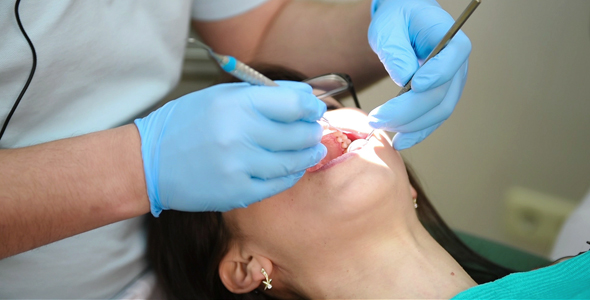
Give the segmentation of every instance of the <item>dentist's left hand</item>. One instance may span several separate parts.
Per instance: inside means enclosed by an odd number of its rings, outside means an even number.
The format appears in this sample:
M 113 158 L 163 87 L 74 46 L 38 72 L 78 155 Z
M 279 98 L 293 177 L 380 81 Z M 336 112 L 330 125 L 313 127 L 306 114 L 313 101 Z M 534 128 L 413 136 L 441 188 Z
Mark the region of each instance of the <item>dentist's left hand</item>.
M 400 86 L 404 86 L 415 72 L 411 85 L 412 90 L 381 105 L 370 113 L 370 125 L 375 128 L 397 133 L 393 140 L 393 146 L 398 150 L 409 148 L 423 140 L 441 125 L 452 113 L 462 93 L 467 78 L 468 58 L 471 51 L 471 43 L 466 35 L 460 30 L 443 50 L 419 69 L 420 64 L 440 41 L 455 21 L 435 0 L 373 0 L 372 6 L 373 16 L 368 32 L 369 43 L 384 65 L 393 80 Z
M 318 163 L 326 154 L 326 148 L 320 143 L 323 128 L 316 122 L 326 110 L 325 104 L 313 95 L 311 87 L 305 83 L 279 81 L 279 87 L 252 86 L 245 83 L 222 84 L 189 94 L 171 102 L 144 118 L 135 121 L 141 137 L 141 148 L 148 193 L 152 214 L 157 217 L 163 209 L 187 211 L 224 211 L 249 205 L 285 190 L 294 185 L 303 175 L 306 169 Z

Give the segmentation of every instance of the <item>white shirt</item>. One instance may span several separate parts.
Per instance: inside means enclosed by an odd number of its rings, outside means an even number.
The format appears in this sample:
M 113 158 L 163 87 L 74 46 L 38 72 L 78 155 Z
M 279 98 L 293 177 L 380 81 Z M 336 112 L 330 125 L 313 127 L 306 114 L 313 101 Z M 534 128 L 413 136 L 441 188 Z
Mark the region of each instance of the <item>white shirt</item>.
M 25 95 L 12 118 L 0 143 L 0 148 L 16 148 L 111 128 L 127 123 L 154 107 L 179 81 L 191 15 L 200 20 L 217 20 L 234 16 L 261 4 L 266 0 L 249 1 L 243 0 L 175 0 L 159 1 L 155 0 L 89 1 L 61 0 L 57 1 L 21 1 L 19 12 L 22 23 L 36 50 L 38 59 L 37 70 Z M 107 298 L 115 295 L 146 269 L 143 217 L 113 224 L 32 250 L 0 261 L 0 298 Z M 14 1 L 0 1 L 0 122 L 0 127 L 25 83 L 30 71 L 32 58 L 28 44 L 18 28 L 14 14 Z

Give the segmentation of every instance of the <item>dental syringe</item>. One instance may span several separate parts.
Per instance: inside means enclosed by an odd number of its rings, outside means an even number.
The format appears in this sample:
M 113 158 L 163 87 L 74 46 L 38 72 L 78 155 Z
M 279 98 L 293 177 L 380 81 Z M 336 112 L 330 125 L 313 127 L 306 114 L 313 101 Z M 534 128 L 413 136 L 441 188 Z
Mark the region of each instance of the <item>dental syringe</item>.
M 437 55 L 443 49 L 444 49 L 474 11 L 478 7 L 482 0 L 472 0 L 465 10 L 461 14 L 451 27 L 436 46 L 425 60 L 422 65 L 423 66 L 429 60 L 433 57 Z M 368 143 L 369 139 L 374 135 L 375 129 L 374 129 L 363 139 L 359 139 L 352 142 L 347 149 L 347 153 L 348 152 L 360 149 Z M 406 85 L 399 92 L 396 97 L 402 95 L 411 90 L 412 76 Z M 417 72 L 421 68 L 418 68 Z
M 253 85 L 266 86 L 279 86 L 278 84 L 252 68 L 233 57 L 233 56 L 217 54 L 207 45 L 193 38 L 189 38 L 188 42 L 206 50 L 211 57 L 215 60 L 224 71 L 243 81 Z M 338 129 L 330 124 L 326 118 L 322 116 L 321 120 L 326 123 L 331 127 Z M 325 96 L 321 95 L 317 96 L 320 100 Z

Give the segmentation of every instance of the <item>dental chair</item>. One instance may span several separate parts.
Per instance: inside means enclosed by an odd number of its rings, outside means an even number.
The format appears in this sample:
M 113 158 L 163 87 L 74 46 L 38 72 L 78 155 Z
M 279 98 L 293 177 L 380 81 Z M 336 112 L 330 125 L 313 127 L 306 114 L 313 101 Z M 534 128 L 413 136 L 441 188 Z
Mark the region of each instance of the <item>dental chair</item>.
M 468 246 L 482 256 L 496 263 L 506 267 L 511 268 L 517 271 L 528 271 L 537 268 L 546 266 L 552 263 L 548 259 L 496 242 L 467 233 L 455 230 L 454 231 L 461 240 Z

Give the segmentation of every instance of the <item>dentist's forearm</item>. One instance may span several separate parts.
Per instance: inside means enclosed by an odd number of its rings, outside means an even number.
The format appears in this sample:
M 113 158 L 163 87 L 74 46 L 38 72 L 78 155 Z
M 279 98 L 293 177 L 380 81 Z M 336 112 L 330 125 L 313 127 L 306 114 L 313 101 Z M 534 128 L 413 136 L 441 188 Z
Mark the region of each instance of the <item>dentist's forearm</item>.
M 115 222 L 141 215 L 150 211 L 146 190 L 140 146 L 140 138 L 135 125 L 127 125 L 119 128 L 19 149 L 0 149 L 0 259 L 22 252 L 71 236 Z
M 337 3 L 326 3 L 302 1 L 290 1 L 278 15 L 262 42 L 256 59 L 284 65 L 298 69 L 311 76 L 332 72 L 341 72 L 349 74 L 357 86 L 361 87 L 373 82 L 387 75 L 383 66 L 368 44 L 367 33 L 370 22 L 370 0 L 363 0 L 350 3 L 343 2 Z
M 383 66 L 368 44 L 367 31 L 371 20 L 370 13 L 370 0 L 365 0 L 348 3 L 327 3 L 303 1 L 271 0 L 259 7 L 237 17 L 216 22 L 194 22 L 195 27 L 204 40 L 221 53 L 234 55 L 247 62 L 255 61 L 276 64 L 293 68 L 311 76 L 332 72 L 342 72 L 351 75 L 356 86 L 364 86 L 387 75 Z

